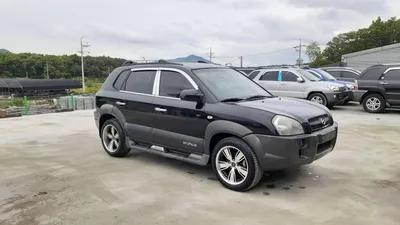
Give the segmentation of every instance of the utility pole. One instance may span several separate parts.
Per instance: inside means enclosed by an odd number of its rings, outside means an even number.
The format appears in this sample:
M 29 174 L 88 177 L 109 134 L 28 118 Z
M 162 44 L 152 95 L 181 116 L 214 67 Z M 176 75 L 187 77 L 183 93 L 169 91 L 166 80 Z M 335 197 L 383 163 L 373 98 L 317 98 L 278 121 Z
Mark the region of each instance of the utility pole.
M 210 52 L 206 54 L 209 56 L 209 61 L 212 62 L 212 58 L 215 58 L 213 51 L 212 53 L 212 49 L 210 46 Z
M 300 38 L 300 42 L 299 46 L 295 46 L 295 48 L 294 46 L 295 50 L 299 52 L 298 65 L 300 68 L 302 64 L 301 54 L 302 50 L 302 47 L 307 47 L 306 45 L 302 45 L 302 41 Z
M 46 61 L 46 69 L 47 79 L 49 79 L 49 74 L 48 61 Z
M 243 65 L 243 56 L 240 56 L 240 66 L 242 69 Z
M 84 39 L 83 35 L 80 40 L 80 47 L 81 45 L 80 49 L 82 49 L 78 52 L 81 54 L 81 62 L 82 78 L 82 89 L 84 93 L 85 91 L 85 86 L 84 69 L 84 61 L 83 54 L 86 53 L 91 53 L 89 52 L 84 50 L 84 49 L 89 47 L 90 45 L 86 43 L 85 45 L 83 42 L 83 37 Z

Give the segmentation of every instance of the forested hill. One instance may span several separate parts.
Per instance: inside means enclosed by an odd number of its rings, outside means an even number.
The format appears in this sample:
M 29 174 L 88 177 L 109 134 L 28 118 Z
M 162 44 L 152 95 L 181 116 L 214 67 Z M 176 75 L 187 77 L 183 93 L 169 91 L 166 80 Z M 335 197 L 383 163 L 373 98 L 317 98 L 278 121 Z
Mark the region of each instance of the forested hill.
M 46 69 L 48 64 L 49 79 L 64 78 L 66 79 L 81 76 L 81 60 L 79 55 L 65 55 L 61 56 L 26 53 L 15 54 L 11 53 L 0 53 L 0 78 L 14 77 L 43 78 L 46 76 Z M 121 65 L 126 60 L 124 59 L 107 57 L 104 56 L 98 57 L 84 56 L 85 70 L 85 77 L 90 78 L 98 78 L 105 77 L 115 68 Z

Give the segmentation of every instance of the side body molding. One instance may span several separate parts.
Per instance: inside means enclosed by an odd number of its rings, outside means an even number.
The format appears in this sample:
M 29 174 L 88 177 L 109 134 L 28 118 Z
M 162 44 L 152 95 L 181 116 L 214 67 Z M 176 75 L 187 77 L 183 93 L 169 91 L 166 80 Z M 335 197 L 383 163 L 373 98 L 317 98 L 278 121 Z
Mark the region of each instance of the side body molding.
M 224 133 L 230 134 L 238 137 L 241 138 L 254 132 L 251 131 L 251 130 L 244 126 L 240 124 L 229 121 L 223 120 L 219 120 L 212 122 L 207 126 L 205 134 L 204 145 L 204 154 L 208 154 L 209 155 L 211 151 L 210 146 L 210 142 L 212 138 L 215 134 Z

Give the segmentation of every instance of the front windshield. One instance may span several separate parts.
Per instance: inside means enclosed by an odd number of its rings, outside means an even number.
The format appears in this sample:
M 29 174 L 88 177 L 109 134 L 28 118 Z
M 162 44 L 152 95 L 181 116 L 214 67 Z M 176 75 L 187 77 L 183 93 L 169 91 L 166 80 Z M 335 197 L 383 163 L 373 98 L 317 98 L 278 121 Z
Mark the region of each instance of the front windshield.
M 244 99 L 253 96 L 261 95 L 262 96 L 272 96 L 271 94 L 254 82 L 247 77 L 240 73 L 232 69 L 224 68 L 208 68 L 204 69 L 197 69 L 193 71 L 197 76 L 207 87 L 216 98 L 220 101 L 227 99 L 237 98 Z
M 319 69 L 317 70 L 316 71 L 321 74 L 327 78 L 328 78 L 328 80 L 332 81 L 336 81 L 337 79 L 327 72 L 323 70 Z
M 305 70 L 301 69 L 297 70 L 298 74 L 299 73 L 307 79 L 313 82 L 320 81 L 321 81 L 321 79 L 315 76 L 309 72 Z

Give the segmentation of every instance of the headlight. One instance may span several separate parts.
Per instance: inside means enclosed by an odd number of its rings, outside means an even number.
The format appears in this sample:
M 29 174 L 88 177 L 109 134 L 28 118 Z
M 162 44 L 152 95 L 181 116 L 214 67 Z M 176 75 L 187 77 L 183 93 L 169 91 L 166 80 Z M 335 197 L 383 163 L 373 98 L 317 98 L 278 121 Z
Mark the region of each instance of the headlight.
M 287 135 L 293 135 L 304 134 L 304 130 L 300 123 L 297 121 L 291 118 L 285 116 L 277 115 L 273 118 L 272 122 L 275 128 L 279 134 L 280 135 L 286 136 Z
M 333 92 L 338 92 L 339 91 L 339 87 L 330 85 L 326 86 Z

